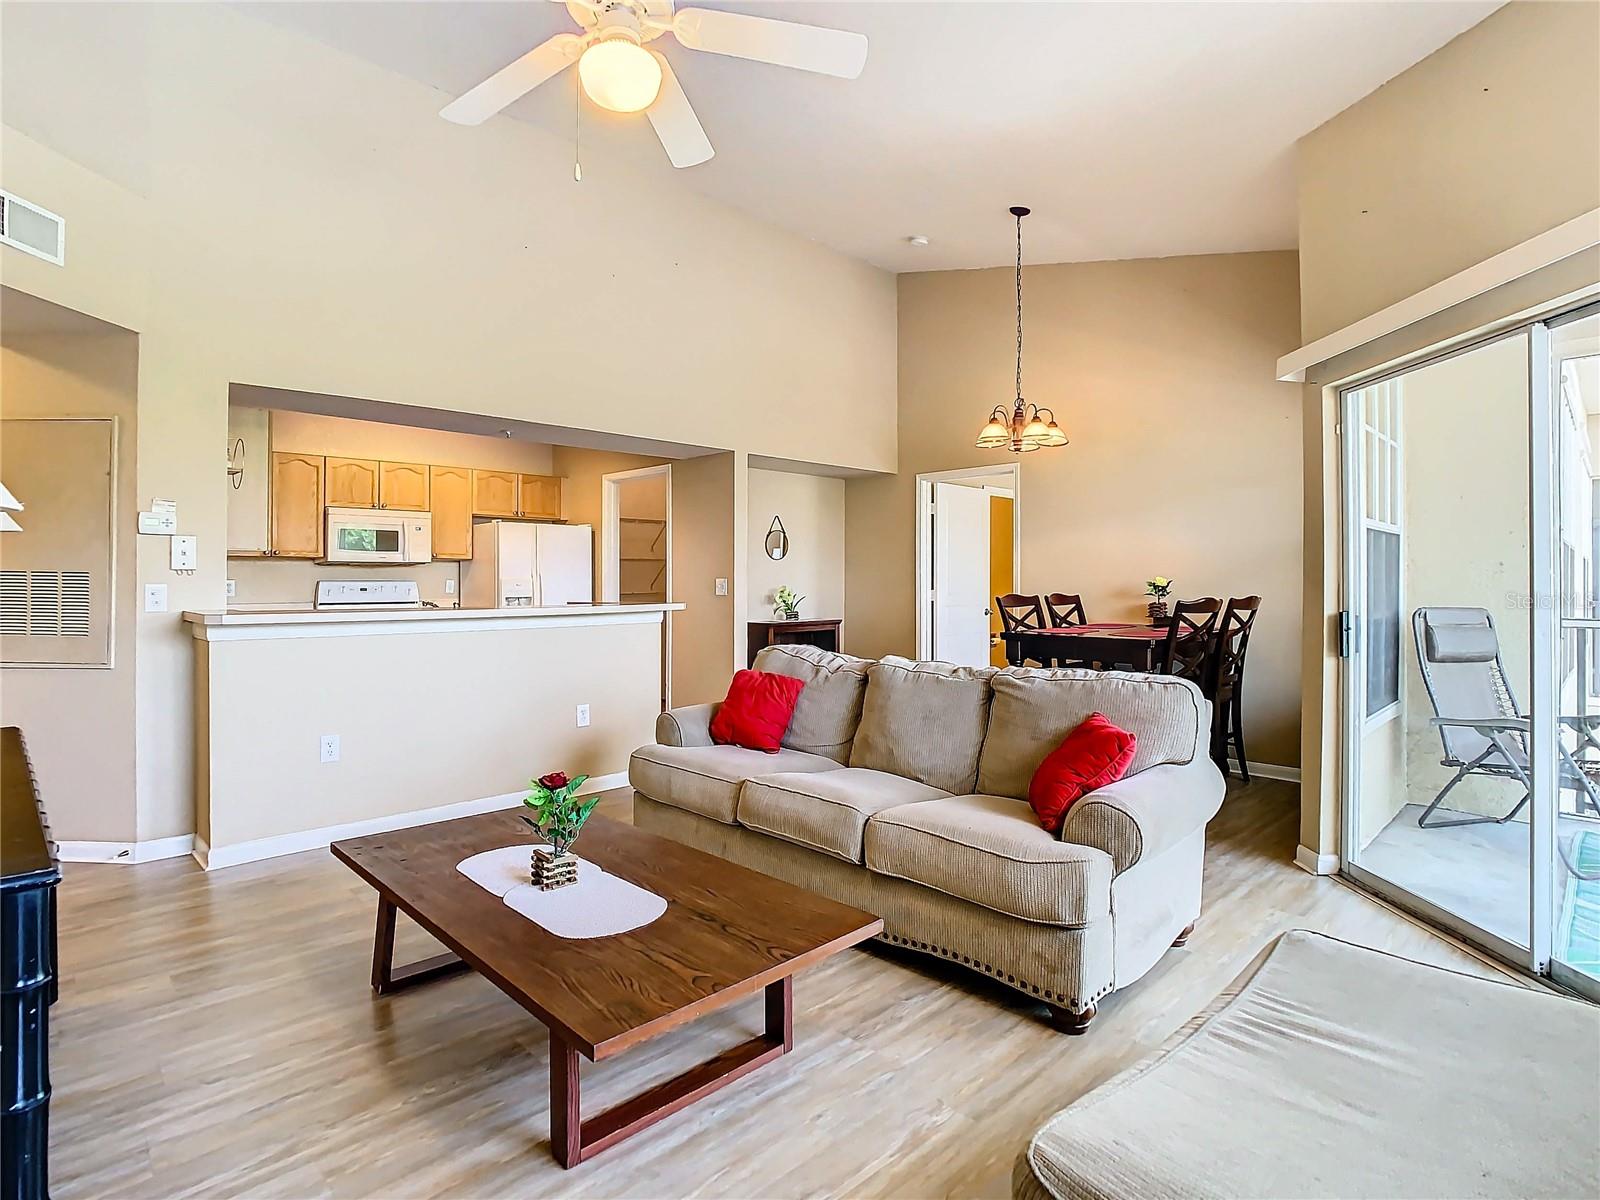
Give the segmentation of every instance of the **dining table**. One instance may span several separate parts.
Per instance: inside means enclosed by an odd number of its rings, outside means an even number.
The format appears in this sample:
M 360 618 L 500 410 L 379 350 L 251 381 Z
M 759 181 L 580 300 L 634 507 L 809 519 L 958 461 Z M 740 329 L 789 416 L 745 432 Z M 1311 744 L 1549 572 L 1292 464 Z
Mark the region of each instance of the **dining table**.
M 1030 659 L 1048 665 L 1071 663 L 1097 664 L 1105 669 L 1123 669 L 1148 673 L 1156 670 L 1161 650 L 1168 633 L 1168 625 L 1104 622 L 1077 625 L 1010 630 L 1001 635 L 1005 643 L 1008 663 L 1018 666 Z

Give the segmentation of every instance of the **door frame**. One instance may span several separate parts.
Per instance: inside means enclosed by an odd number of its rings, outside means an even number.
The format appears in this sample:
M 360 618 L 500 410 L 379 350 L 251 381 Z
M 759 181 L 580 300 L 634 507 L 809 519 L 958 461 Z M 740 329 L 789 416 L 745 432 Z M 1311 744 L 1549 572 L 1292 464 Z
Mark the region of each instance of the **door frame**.
M 668 603 L 673 597 L 672 562 L 672 533 L 673 519 L 671 462 L 652 466 L 602 474 L 601 478 L 602 508 L 600 539 L 600 603 L 620 604 L 620 513 L 618 485 L 623 482 L 659 475 L 664 477 L 666 524 L 664 539 L 666 556 L 665 593 Z M 661 690 L 663 711 L 671 708 L 672 652 L 672 614 L 666 611 L 663 615 L 662 666 Z
M 916 563 L 913 598 L 915 615 L 916 657 L 920 660 L 931 659 L 932 653 L 934 588 L 932 552 L 933 548 L 934 487 L 936 483 L 978 478 L 1005 479 L 1013 497 L 1012 536 L 1013 540 L 1013 592 L 1021 587 L 1022 563 L 1021 531 L 1022 525 L 1022 483 L 1019 462 L 1002 463 L 935 472 L 919 473 L 916 477 Z

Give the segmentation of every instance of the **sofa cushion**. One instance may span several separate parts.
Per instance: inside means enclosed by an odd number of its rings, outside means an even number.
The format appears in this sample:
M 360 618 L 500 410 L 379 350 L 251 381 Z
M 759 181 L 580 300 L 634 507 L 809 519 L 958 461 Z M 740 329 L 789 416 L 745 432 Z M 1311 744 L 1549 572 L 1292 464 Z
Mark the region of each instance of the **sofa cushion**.
M 1137 735 L 1137 744 L 1128 775 L 1160 764 L 1186 764 L 1205 751 L 1210 736 L 1204 697 L 1194 683 L 1172 676 L 1059 669 L 1006 668 L 992 679 L 993 700 L 975 787 L 981 793 L 1025 799 L 1032 776 L 1048 754 L 1075 728 L 1092 714 L 1100 711 L 1114 724 Z
M 866 866 L 872 871 L 918 883 L 948 895 L 1024 920 L 1063 926 L 1079 926 L 1108 916 L 1112 867 L 1110 856 L 1097 849 L 1061 841 L 1041 827 L 1028 803 L 1005 797 L 972 794 L 946 797 L 887 809 L 869 820 L 864 841 Z
M 740 793 L 737 814 L 738 824 L 857 864 L 864 862 L 863 835 L 869 817 L 889 807 L 938 798 L 946 794 L 931 787 L 899 776 L 861 768 L 846 768 L 818 773 L 791 773 L 764 775 L 747 781 Z
M 862 701 L 872 660 L 857 658 L 807 645 L 776 645 L 763 648 L 756 656 L 754 669 L 801 679 L 805 684 L 782 742 L 784 747 L 830 757 L 842 764 L 849 761 L 852 743 L 861 715 Z
M 1118 727 L 1099 713 L 1094 713 L 1067 735 L 1060 745 L 1046 756 L 1030 782 L 1027 799 L 1044 829 L 1053 833 L 1060 830 L 1064 816 L 1079 797 L 1115 782 L 1124 776 L 1135 752 L 1137 736 Z
M 771 754 L 728 745 L 682 747 L 651 745 L 636 750 L 629 761 L 629 779 L 633 788 L 652 799 L 727 824 L 735 824 L 739 791 L 745 779 L 778 771 L 793 773 L 839 770 L 839 764 L 829 758 L 785 749 Z
M 920 662 L 889 656 L 870 667 L 861 720 L 849 760 L 850 765 L 901 775 L 948 793 L 968 793 L 974 788 L 990 705 L 990 680 L 996 673 L 993 668 L 961 667 L 939 662 Z

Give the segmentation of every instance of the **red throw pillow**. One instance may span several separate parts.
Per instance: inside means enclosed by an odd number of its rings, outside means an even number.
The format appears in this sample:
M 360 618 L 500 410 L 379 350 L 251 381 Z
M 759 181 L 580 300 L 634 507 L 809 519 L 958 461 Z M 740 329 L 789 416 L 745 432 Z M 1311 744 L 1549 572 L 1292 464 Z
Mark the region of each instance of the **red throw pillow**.
M 1136 746 L 1135 735 L 1116 726 L 1101 713 L 1095 712 L 1079 724 L 1038 767 L 1029 785 L 1028 800 L 1044 829 L 1053 832 L 1059 831 L 1069 807 L 1084 795 L 1121 779 L 1132 762 Z
M 773 673 L 742 669 L 735 673 L 726 698 L 712 719 L 709 729 L 712 741 L 775 754 L 780 748 L 780 741 L 790 723 L 804 680 Z

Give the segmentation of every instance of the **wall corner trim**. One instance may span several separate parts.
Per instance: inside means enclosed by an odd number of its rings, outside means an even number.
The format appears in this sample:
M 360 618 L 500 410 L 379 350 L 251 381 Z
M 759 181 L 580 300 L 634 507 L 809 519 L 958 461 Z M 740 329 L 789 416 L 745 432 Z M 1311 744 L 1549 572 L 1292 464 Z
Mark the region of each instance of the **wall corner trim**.
M 199 838 L 194 839 L 193 856 L 202 868 L 209 871 L 326 847 L 335 841 L 518 807 L 527 792 L 523 790 L 509 793 L 359 821 L 284 834 L 216 847 Z M 589 777 L 579 791 L 578 795 L 589 795 L 627 785 L 627 771 Z
M 1321 363 L 1600 244 L 1600 208 L 1593 209 L 1465 269 L 1356 322 L 1305 345 L 1278 360 L 1275 377 L 1281 382 L 1305 383 L 1307 370 Z
M 1337 874 L 1339 868 L 1339 857 L 1333 854 L 1317 854 L 1301 844 L 1296 850 L 1295 862 L 1297 866 L 1311 874 L 1320 876 Z

